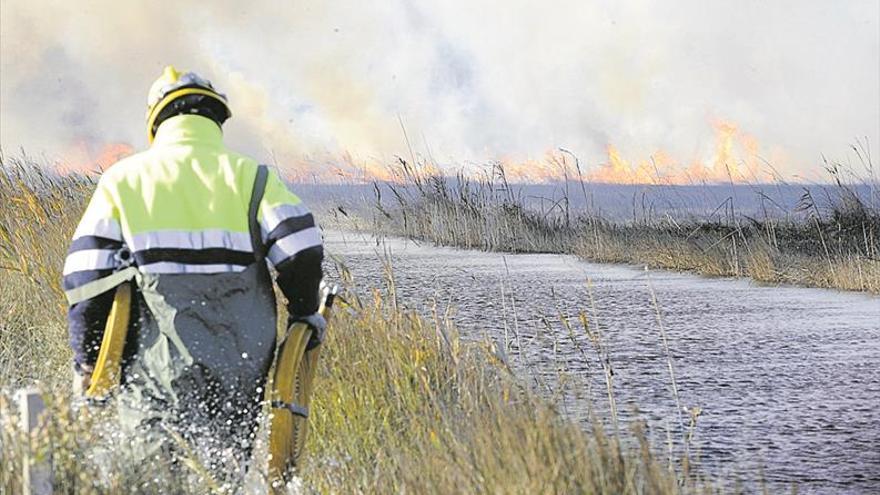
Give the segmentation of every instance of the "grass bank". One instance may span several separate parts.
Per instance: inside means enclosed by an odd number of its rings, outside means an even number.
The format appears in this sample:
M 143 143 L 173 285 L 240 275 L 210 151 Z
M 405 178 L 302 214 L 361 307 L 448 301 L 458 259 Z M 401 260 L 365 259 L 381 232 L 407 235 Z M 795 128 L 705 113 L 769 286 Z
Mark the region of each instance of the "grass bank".
M 657 459 L 639 429 L 608 435 L 597 421 L 589 433 L 561 417 L 552 406 L 511 375 L 490 345 L 462 343 L 450 322 L 401 311 L 377 289 L 368 299 L 346 291 L 344 304 L 336 312 L 316 380 L 311 431 L 301 477 L 305 492 L 368 493 L 705 493 L 714 491 L 696 474 L 688 470 L 688 459 Z M 0 167 L 0 389 L 8 392 L 22 385 L 40 382 L 52 412 L 38 436 L 28 441 L 15 426 L 15 409 L 6 395 L 0 399 L 0 492 L 19 493 L 24 452 L 50 457 L 56 489 L 63 493 L 142 492 L 204 493 L 206 480 L 174 474 L 163 458 L 150 465 L 127 465 L 114 456 L 115 444 L 103 436 L 106 418 L 96 413 L 85 414 L 70 405 L 68 351 L 63 302 L 58 284 L 65 248 L 93 185 L 85 178 L 51 176 L 30 165 L 4 158 Z M 253 465 L 262 466 L 266 460 L 258 456 Z M 530 222 L 525 214 L 511 217 Z M 560 235 L 553 229 L 546 236 Z
M 597 215 L 573 212 L 568 208 L 569 194 L 586 193 L 585 184 L 574 181 L 560 187 L 565 191 L 562 198 L 551 202 L 554 206 L 545 212 L 529 208 L 516 187 L 508 183 L 503 167 L 498 166 L 481 180 L 460 176 L 452 179 L 430 173 L 422 173 L 404 164 L 398 184 L 390 184 L 394 207 L 377 202 L 378 210 L 372 228 L 437 244 L 484 250 L 515 252 L 541 252 L 573 254 L 592 261 L 635 264 L 649 267 L 693 272 L 709 276 L 749 277 L 761 283 L 798 285 L 880 293 L 880 211 L 867 204 L 833 173 L 835 196 L 817 199 L 806 189 L 796 210 L 783 217 L 754 218 L 738 214 L 733 199 L 719 206 L 711 219 L 677 219 L 668 215 L 656 220 L 649 215 L 638 215 L 630 222 L 615 222 Z

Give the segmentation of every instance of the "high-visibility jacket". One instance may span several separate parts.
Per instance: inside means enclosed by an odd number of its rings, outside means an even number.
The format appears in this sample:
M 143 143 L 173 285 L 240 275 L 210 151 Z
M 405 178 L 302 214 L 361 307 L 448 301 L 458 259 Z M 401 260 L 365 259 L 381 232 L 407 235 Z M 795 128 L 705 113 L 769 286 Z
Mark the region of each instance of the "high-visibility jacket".
M 63 289 L 70 290 L 110 274 L 126 262 L 126 247 L 140 272 L 152 274 L 183 274 L 240 272 L 254 260 L 246 213 L 258 164 L 254 160 L 229 150 L 224 146 L 220 127 L 209 119 L 194 115 L 180 115 L 166 120 L 159 128 L 153 144 L 148 150 L 121 160 L 103 174 L 73 238 L 63 270 Z M 313 217 L 298 197 L 288 190 L 276 173 L 270 172 L 258 214 L 263 240 L 268 248 L 267 257 L 279 273 L 277 281 L 290 302 L 289 312 L 298 315 L 310 314 L 318 308 L 317 288 L 321 275 L 322 237 Z M 93 364 L 113 297 L 110 292 L 72 306 L 69 311 L 69 329 L 76 362 L 80 364 Z

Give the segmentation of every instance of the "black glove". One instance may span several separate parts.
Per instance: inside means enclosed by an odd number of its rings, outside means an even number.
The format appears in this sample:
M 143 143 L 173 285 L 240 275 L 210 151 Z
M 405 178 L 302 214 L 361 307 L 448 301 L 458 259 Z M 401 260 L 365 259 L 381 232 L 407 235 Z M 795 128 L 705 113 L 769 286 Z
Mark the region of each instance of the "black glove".
M 295 323 L 301 322 L 307 324 L 312 330 L 310 338 L 305 351 L 309 351 L 320 345 L 324 340 L 326 331 L 327 323 L 326 319 L 319 313 L 314 313 L 309 315 L 303 316 L 290 315 L 288 319 L 288 328 Z

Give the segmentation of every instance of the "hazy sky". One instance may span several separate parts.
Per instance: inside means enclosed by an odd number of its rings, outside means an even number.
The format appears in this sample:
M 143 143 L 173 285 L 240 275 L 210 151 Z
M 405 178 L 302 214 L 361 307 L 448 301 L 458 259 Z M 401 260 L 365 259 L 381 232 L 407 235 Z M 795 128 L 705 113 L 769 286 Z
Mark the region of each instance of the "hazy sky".
M 162 1 L 147 2 L 0 0 L 0 145 L 7 154 L 20 148 L 50 156 L 94 156 L 108 143 L 129 143 L 137 149 L 147 146 L 143 122 L 146 90 L 167 63 L 196 70 L 228 94 L 234 115 L 226 130 L 229 143 L 260 158 L 298 164 L 297 156 L 350 152 L 356 160 L 387 159 L 397 153 L 409 155 L 401 131 L 401 120 L 417 153 L 430 154 L 441 163 L 542 157 L 549 150 L 565 146 L 593 168 L 608 162 L 608 144 L 633 163 L 658 152 L 681 166 L 700 160 L 709 162 L 717 151 L 716 133 L 733 125 L 740 153 L 760 153 L 788 174 L 813 174 L 822 154 L 843 159 L 855 138 L 866 137 L 874 149 L 880 147 L 880 8 L 879 0 L 813 1 L 599 1 L 323 2 L 218 2 Z

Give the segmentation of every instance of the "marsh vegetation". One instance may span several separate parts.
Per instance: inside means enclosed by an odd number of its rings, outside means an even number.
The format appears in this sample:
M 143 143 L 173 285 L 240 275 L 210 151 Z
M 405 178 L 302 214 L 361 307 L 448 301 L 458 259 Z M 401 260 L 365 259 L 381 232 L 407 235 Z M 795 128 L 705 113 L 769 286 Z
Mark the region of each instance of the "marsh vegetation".
M 761 191 L 761 215 L 741 212 L 733 195 L 704 214 L 657 214 L 634 193 L 630 220 L 611 219 L 590 208 L 571 208 L 577 195 L 581 205 L 591 205 L 592 186 L 584 180 L 575 161 L 557 184 L 560 195 L 546 200 L 547 207 L 536 208 L 534 198 L 527 197 L 522 186 L 509 182 L 503 164 L 497 164 L 480 177 L 460 175 L 451 178 L 438 174 L 434 168 L 400 159 L 396 172 L 397 181 L 387 184 L 388 192 L 376 185 L 376 211 L 372 216 L 372 229 L 449 246 L 508 252 L 536 252 L 573 254 L 591 261 L 621 263 L 692 272 L 709 276 L 749 277 L 762 283 L 788 284 L 880 293 L 880 216 L 873 167 L 866 155 L 864 165 L 867 176 L 858 176 L 839 164 L 827 164 L 830 185 L 821 189 L 822 196 L 805 186 L 796 207 L 787 210 Z
M 488 342 L 464 343 L 448 319 L 403 310 L 396 301 L 391 279 L 386 286 L 372 291 L 369 298 L 348 289 L 336 314 L 317 377 L 313 417 L 306 458 L 299 474 L 306 490 L 343 493 L 434 492 L 485 493 L 690 493 L 714 491 L 699 472 L 690 469 L 689 458 L 658 458 L 637 424 L 631 429 L 607 431 L 598 418 L 587 430 L 563 417 L 554 406 L 511 373 L 498 349 Z M 0 169 L 0 325 L 0 489 L 14 493 L 20 491 L 22 461 L 27 454 L 50 460 L 55 487 L 67 493 L 138 492 L 201 492 L 212 486 L 192 460 L 184 457 L 176 465 L 163 458 L 150 465 L 127 465 L 112 450 L 124 446 L 103 414 L 87 412 L 71 401 L 69 351 L 59 279 L 66 245 L 92 188 L 92 179 L 75 176 L 56 176 L 26 161 L 4 157 Z M 40 385 L 51 407 L 35 437 L 25 438 L 17 426 L 10 393 L 21 385 L 34 383 Z M 528 214 L 518 213 L 510 217 L 544 233 L 542 224 L 531 225 Z M 549 238 L 559 234 L 551 229 L 541 235 Z M 256 457 L 254 471 L 266 461 Z

